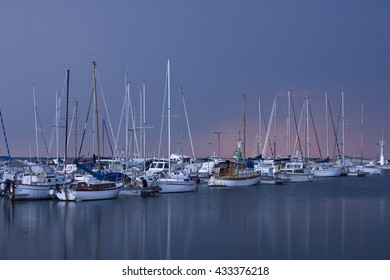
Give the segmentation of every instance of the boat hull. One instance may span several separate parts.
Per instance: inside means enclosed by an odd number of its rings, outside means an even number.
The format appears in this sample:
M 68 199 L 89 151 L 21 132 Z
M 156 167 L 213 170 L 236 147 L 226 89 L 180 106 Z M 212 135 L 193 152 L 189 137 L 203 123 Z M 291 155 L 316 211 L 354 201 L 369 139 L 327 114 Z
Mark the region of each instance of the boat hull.
M 192 192 L 197 191 L 197 186 L 195 181 L 188 180 L 181 180 L 166 178 L 168 179 L 159 179 L 158 182 L 158 186 L 160 189 L 159 193 L 175 193 L 188 192 Z
M 280 179 L 284 180 L 288 180 L 288 182 L 309 182 L 313 181 L 314 178 L 313 174 L 309 174 L 305 173 L 302 174 L 298 173 L 280 173 L 276 176 Z
M 250 186 L 255 185 L 259 182 L 260 178 L 260 176 L 255 176 L 248 178 L 238 178 L 216 177 L 212 176 L 209 180 L 208 185 L 210 187 L 216 187 L 220 186 L 229 187 L 235 187 Z
M 60 190 L 56 192 L 56 195 L 59 200 L 68 201 L 79 201 L 98 200 L 113 199 L 117 197 L 118 197 L 119 193 L 123 187 L 123 183 L 116 183 L 116 187 L 108 189 L 100 190 L 75 190 L 71 188 L 63 188 Z
M 314 177 L 336 177 L 341 176 L 343 169 L 340 167 L 332 167 L 330 168 L 315 170 L 313 172 Z
M 33 185 L 21 184 L 17 184 L 13 186 L 11 186 L 11 187 L 7 193 L 10 198 L 14 200 L 40 200 L 51 199 L 56 196 L 55 195 L 55 185 Z
M 279 179 L 281 178 L 276 178 L 273 176 L 260 176 L 260 178 L 259 183 L 262 184 L 276 184 L 274 185 L 284 184 L 288 182 L 287 180 Z

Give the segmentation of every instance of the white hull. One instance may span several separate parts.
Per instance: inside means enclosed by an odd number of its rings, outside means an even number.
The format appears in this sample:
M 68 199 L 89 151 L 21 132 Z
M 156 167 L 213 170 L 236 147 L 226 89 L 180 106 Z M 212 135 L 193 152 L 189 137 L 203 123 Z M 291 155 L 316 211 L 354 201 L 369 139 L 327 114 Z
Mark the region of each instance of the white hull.
M 279 178 L 283 180 L 288 180 L 288 182 L 309 182 L 313 181 L 314 177 L 313 174 L 309 173 L 280 173 L 276 176 Z
M 336 177 L 341 176 L 342 170 L 342 168 L 340 167 L 328 167 L 330 168 L 326 168 L 315 170 L 313 170 L 313 173 L 314 177 Z
M 383 170 L 379 167 L 373 166 L 357 166 L 353 167 L 349 167 L 349 173 L 364 173 L 368 175 L 381 175 L 382 171 Z
M 8 193 L 10 197 L 14 200 L 36 200 L 51 199 L 54 197 L 55 189 L 55 185 L 34 185 L 16 184 L 13 188 L 12 186 L 9 193 Z
M 75 201 L 98 200 L 113 199 L 117 197 L 118 197 L 119 193 L 123 186 L 123 184 L 121 183 L 116 183 L 116 187 L 115 188 L 100 190 L 77 190 L 77 191 L 71 188 L 63 188 L 59 191 L 56 192 L 56 195 L 59 200 L 68 201 Z
M 289 181 L 281 179 L 280 178 L 276 178 L 273 176 L 260 176 L 260 178 L 259 183 L 262 184 L 283 184 Z
M 192 192 L 197 190 L 196 182 L 195 181 L 187 180 L 183 180 L 171 178 L 163 178 L 158 180 L 158 186 L 160 189 L 160 193 L 175 193 L 188 192 Z
M 250 186 L 255 185 L 259 182 L 260 176 L 260 175 L 248 178 L 224 178 L 212 176 L 209 180 L 208 182 L 208 186 L 216 186 L 233 187 Z

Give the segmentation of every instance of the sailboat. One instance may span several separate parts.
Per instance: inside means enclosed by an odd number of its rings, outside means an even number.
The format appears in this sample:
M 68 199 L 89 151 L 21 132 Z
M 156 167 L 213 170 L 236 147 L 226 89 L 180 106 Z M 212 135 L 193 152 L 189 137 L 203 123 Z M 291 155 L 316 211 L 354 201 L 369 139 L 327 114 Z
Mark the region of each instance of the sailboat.
M 220 163 L 219 171 L 211 176 L 208 182 L 208 187 L 217 187 L 221 186 L 226 187 L 239 187 L 255 185 L 259 183 L 260 177 L 261 172 L 254 170 L 254 164 L 250 161 L 245 162 L 243 159 L 245 159 L 245 128 L 246 124 L 245 109 L 245 94 L 243 97 L 243 108 L 244 106 L 243 123 L 244 128 L 243 137 L 243 142 L 239 134 L 237 145 L 238 145 L 238 149 L 235 156 L 235 160 L 230 161 L 226 161 L 224 164 Z M 243 155 L 241 149 L 243 144 Z
M 97 148 L 98 153 L 97 160 L 97 171 L 92 170 L 86 166 L 76 161 L 75 163 L 77 167 L 89 174 L 87 174 L 75 178 L 75 181 L 71 183 L 69 187 L 64 186 L 56 191 L 56 195 L 58 199 L 68 201 L 100 200 L 105 199 L 112 199 L 117 197 L 120 191 L 124 186 L 123 182 L 104 180 L 104 176 L 100 172 L 101 168 L 100 161 L 100 151 L 98 118 L 97 101 L 96 78 L 96 62 L 93 61 L 94 96 L 95 114 L 95 121 Z
M 171 162 L 169 159 L 168 163 L 169 171 L 167 176 L 160 177 L 158 180 L 158 186 L 160 189 L 160 193 L 169 193 L 188 192 L 192 192 L 197 190 L 196 181 L 191 180 L 190 177 L 180 172 L 171 172 Z M 168 154 L 170 158 L 171 152 L 171 129 L 170 124 L 171 126 L 170 120 L 171 116 L 170 95 L 170 61 L 168 58 L 167 67 L 167 84 L 168 106 Z

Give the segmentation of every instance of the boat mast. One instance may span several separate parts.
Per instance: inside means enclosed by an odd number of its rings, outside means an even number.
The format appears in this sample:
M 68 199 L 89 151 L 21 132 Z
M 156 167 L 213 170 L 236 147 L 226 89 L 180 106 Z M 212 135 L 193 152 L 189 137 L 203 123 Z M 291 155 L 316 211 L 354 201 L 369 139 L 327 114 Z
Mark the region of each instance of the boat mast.
M 342 131 L 342 164 L 345 165 L 345 119 L 344 102 L 344 91 L 342 87 L 341 99 L 342 98 Z
M 59 99 L 60 99 L 56 91 L 55 96 L 56 112 L 55 119 L 55 123 L 56 141 L 56 152 L 57 164 L 57 168 L 59 168 L 59 136 L 60 118 L 60 110 Z
M 100 161 L 100 149 L 99 134 L 98 115 L 97 97 L 96 82 L 96 63 L 97 62 L 93 61 L 93 71 L 94 95 L 95 114 L 95 122 L 96 136 L 97 154 L 98 152 L 97 159 L 97 166 L 99 171 L 101 170 Z
M 127 81 L 127 77 L 126 79 L 126 99 L 127 103 L 126 110 L 126 114 L 125 135 L 126 142 L 125 153 L 125 159 L 128 160 L 129 158 L 129 120 L 129 115 L 130 107 L 129 109 L 130 104 L 129 93 L 129 84 Z
M 328 115 L 328 102 L 327 91 L 325 94 L 325 113 L 326 129 L 326 155 L 328 159 L 329 157 L 329 132 Z
M 142 95 L 143 99 L 142 101 L 143 105 L 142 109 L 143 113 L 142 124 L 143 144 L 143 156 L 144 168 L 144 172 L 146 169 L 146 139 L 145 141 L 146 135 L 146 107 L 145 105 L 146 101 L 146 96 L 145 98 L 146 92 L 146 88 L 145 79 L 143 82 L 143 88 Z
M 243 160 L 247 159 L 246 158 L 246 126 L 246 107 L 245 109 L 246 103 L 246 96 L 244 93 L 243 98 Z
M 306 94 L 306 159 L 309 159 L 310 157 L 310 135 L 309 131 L 310 127 L 309 126 L 309 101 L 307 93 Z
M 261 100 L 259 97 L 258 104 L 258 123 L 259 121 L 258 126 L 259 124 L 258 130 L 258 134 L 257 151 L 257 155 L 260 155 L 261 138 Z
M 362 166 L 363 162 L 363 112 L 364 106 L 363 108 L 364 104 L 362 99 L 361 108 L 361 122 L 360 129 L 361 127 L 360 140 L 360 148 L 361 152 L 360 159 L 360 163 Z
M 34 110 L 35 127 L 36 149 L 36 160 L 39 161 L 39 157 L 38 144 L 38 135 L 37 118 L 37 111 L 36 102 L 35 91 L 35 87 L 33 83 L 33 94 Z
M 167 67 L 167 93 L 168 97 L 167 102 L 168 100 L 168 109 L 167 107 L 168 113 L 168 160 L 169 170 L 169 174 L 171 174 L 171 166 L 170 161 L 171 149 L 170 145 L 171 141 L 171 134 L 170 136 L 171 130 L 170 132 L 171 128 L 170 125 L 171 125 L 170 121 L 171 121 L 171 111 L 170 105 L 171 107 L 170 100 L 170 61 L 168 58 Z
M 287 126 L 287 156 L 291 156 L 291 89 L 288 89 L 288 109 Z
M 70 71 L 68 68 L 67 73 L 67 87 L 66 104 L 66 110 L 65 127 L 65 141 L 64 158 L 64 162 L 65 166 L 67 162 L 67 158 L 68 140 L 68 119 L 69 119 L 68 115 L 69 97 L 69 83 L 70 75 Z

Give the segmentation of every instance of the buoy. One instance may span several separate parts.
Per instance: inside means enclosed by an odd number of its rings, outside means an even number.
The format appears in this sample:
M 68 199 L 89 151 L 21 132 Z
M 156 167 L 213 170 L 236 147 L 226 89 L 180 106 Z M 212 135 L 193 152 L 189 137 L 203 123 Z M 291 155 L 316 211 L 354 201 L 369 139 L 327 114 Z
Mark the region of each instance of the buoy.
M 54 196 L 55 192 L 53 189 L 50 189 L 49 191 L 49 195 L 52 196 Z

